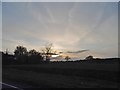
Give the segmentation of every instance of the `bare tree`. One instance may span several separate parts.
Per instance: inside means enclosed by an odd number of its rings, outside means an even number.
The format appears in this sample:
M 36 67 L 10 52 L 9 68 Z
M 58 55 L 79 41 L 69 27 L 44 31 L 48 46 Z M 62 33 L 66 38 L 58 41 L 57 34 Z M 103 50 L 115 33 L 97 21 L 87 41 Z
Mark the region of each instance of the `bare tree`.
M 52 51 L 53 44 L 52 43 L 48 44 L 45 48 L 46 54 L 49 55 Z
M 64 58 L 68 61 L 70 59 L 72 59 L 68 56 L 67 56 Z
M 45 55 L 46 61 L 47 62 L 51 61 L 50 60 L 51 54 L 53 50 L 52 51 L 53 45 L 54 44 L 50 43 L 46 45 L 44 49 L 42 49 L 43 55 Z

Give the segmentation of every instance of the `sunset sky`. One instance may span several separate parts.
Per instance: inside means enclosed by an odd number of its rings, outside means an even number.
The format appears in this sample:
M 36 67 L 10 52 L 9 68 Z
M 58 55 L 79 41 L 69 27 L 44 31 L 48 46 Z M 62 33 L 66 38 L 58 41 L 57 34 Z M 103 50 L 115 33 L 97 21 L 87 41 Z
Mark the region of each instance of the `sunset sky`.
M 90 50 L 76 55 L 83 57 L 82 56 L 92 55 L 96 57 L 117 57 L 118 55 L 118 3 L 116 2 L 83 2 L 78 2 L 74 3 L 70 2 L 28 2 L 3 2 L 2 5 L 2 48 L 4 52 L 7 48 L 12 53 L 17 45 L 21 45 L 26 46 L 28 50 L 33 49 L 37 49 L 35 50 L 39 51 L 48 43 L 53 43 L 54 49 L 58 51 L 74 51 L 88 49 Z

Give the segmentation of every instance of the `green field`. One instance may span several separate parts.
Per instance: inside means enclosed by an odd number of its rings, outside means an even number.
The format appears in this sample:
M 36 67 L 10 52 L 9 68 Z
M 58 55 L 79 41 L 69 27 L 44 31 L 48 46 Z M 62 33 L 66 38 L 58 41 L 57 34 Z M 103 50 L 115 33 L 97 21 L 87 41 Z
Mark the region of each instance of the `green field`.
M 62 63 L 52 63 L 46 64 L 28 65 L 9 65 L 3 66 L 3 81 L 11 81 L 25 83 L 34 87 L 47 88 L 104 88 L 117 88 L 118 86 L 118 74 L 119 70 L 118 67 L 118 63 L 99 63 L 77 62 L 66 62 Z

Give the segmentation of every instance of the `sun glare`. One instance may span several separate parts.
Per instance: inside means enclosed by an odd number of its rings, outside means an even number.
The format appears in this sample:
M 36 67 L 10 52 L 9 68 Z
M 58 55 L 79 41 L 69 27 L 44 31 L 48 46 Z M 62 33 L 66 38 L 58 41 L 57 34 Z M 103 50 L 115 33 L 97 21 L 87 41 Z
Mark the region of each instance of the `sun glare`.
M 52 57 L 58 57 L 60 55 L 52 55 Z

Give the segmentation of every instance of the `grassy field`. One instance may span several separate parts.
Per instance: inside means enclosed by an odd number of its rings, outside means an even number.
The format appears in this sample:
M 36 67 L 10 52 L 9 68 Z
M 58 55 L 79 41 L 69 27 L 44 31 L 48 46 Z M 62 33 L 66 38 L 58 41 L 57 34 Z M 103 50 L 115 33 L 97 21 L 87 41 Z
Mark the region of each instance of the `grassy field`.
M 119 70 L 118 67 L 118 63 L 99 63 L 77 62 L 68 62 L 60 63 L 56 62 L 58 63 L 41 64 L 33 65 L 11 65 L 3 66 L 3 81 L 6 80 L 8 80 L 18 82 L 26 83 L 35 87 L 46 88 L 96 88 L 94 87 L 101 88 L 99 87 L 104 88 L 117 88 L 118 86 L 118 74 Z

